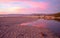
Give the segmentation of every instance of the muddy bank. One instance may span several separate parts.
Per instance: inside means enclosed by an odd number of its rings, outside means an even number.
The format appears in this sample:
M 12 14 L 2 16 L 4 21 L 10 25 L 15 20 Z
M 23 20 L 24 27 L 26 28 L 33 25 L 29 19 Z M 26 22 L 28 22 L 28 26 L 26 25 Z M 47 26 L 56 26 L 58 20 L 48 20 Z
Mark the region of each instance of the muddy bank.
M 58 37 L 54 35 L 55 34 L 48 29 L 42 28 L 41 28 L 30 26 L 24 26 L 18 25 L 14 25 L 12 26 L 8 26 L 10 27 L 6 26 L 0 28 L 0 38 L 58 38 Z

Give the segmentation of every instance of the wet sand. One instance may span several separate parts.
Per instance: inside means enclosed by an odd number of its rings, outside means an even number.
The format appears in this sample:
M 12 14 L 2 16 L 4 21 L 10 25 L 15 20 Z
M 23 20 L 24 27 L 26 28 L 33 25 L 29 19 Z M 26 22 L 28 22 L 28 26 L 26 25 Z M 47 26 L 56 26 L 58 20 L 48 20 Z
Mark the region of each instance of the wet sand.
M 39 18 L 30 18 L 18 17 L 2 17 L 4 18 L 0 18 L 0 38 L 58 38 L 52 31 L 46 28 L 41 28 L 27 25 L 26 26 L 22 25 L 20 25 L 21 23 L 30 22 L 37 20 Z
M 53 34 L 55 33 L 52 33 L 49 29 L 41 28 L 31 26 L 27 26 L 15 25 L 11 25 L 13 26 L 8 26 L 0 27 L 0 38 L 59 38 Z

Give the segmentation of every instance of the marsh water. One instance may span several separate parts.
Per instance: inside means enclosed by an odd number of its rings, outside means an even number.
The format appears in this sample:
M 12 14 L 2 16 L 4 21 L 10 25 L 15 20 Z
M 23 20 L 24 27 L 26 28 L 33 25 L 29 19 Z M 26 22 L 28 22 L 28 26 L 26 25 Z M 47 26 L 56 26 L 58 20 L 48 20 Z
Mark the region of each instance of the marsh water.
M 26 25 L 29 25 L 32 26 L 30 25 L 35 26 L 46 28 L 47 28 L 54 32 L 54 33 L 58 33 L 56 34 L 60 35 L 60 22 L 56 20 L 50 20 L 38 19 L 38 20 L 31 22 L 27 22 Z
M 30 23 L 30 24 L 35 25 L 41 25 L 43 27 L 49 28 L 53 30 L 58 31 L 60 32 L 60 22 L 55 20 L 49 20 L 39 19 L 35 21 Z

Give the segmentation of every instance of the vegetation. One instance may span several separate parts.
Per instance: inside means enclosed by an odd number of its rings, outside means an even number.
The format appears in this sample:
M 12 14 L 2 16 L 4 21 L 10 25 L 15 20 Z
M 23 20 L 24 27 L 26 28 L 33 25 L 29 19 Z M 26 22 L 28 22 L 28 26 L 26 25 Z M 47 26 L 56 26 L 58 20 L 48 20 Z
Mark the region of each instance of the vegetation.
M 60 12 L 57 13 L 53 15 L 56 17 L 60 17 Z
M 51 14 L 56 17 L 60 17 L 60 12 L 59 12 L 55 14 Z

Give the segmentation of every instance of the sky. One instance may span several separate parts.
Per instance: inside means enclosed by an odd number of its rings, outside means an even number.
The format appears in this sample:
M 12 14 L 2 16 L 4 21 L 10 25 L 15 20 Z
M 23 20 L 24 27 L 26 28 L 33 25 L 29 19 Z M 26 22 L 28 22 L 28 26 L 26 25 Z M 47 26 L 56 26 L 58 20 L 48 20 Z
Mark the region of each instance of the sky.
M 36 13 L 43 14 L 51 14 L 55 13 L 60 12 L 60 0 L 0 0 L 0 14 L 32 14 Z

